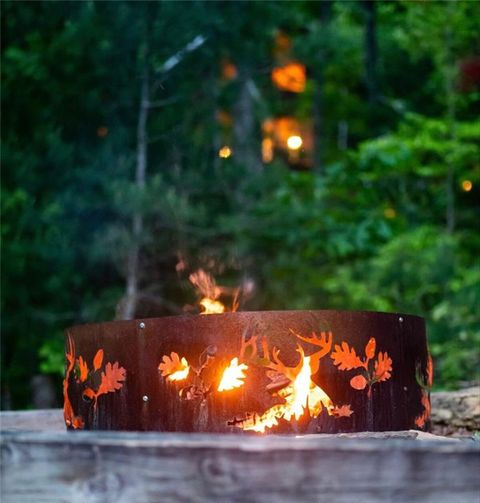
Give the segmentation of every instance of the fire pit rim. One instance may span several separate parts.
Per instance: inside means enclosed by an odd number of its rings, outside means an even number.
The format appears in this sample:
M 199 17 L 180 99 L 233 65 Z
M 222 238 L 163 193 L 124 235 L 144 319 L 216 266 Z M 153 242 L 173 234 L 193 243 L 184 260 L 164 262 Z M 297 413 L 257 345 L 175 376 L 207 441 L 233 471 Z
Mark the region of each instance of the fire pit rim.
M 111 327 L 116 325 L 123 326 L 133 325 L 137 326 L 140 322 L 153 322 L 184 319 L 184 320 L 197 318 L 206 319 L 218 319 L 218 317 L 241 317 L 247 315 L 257 316 L 264 315 L 287 315 L 296 313 L 315 314 L 329 314 L 376 315 L 398 317 L 399 321 L 403 321 L 403 316 L 412 319 L 416 319 L 424 322 L 425 318 L 419 315 L 400 312 L 370 311 L 371 310 L 335 310 L 333 309 L 319 310 L 312 309 L 308 310 L 300 310 L 273 310 L 247 311 L 227 312 L 219 314 L 212 314 L 206 315 L 185 313 L 185 314 L 156 317 L 150 317 L 127 320 L 115 320 L 100 322 L 86 323 L 76 324 L 66 328 L 65 332 L 72 330 L 83 329 L 97 327 Z
M 264 433 L 264 429 L 278 424 L 278 432 L 320 432 L 400 430 L 427 424 L 428 398 L 422 384 L 429 386 L 429 368 L 424 319 L 415 315 L 367 311 L 315 310 L 286 310 L 282 311 L 246 311 L 207 315 L 186 314 L 182 315 L 77 325 L 66 330 L 66 357 L 69 363 L 64 381 L 67 425 L 76 428 L 176 431 L 228 431 L 233 428 Z M 305 401 L 300 414 L 293 390 L 300 379 L 303 386 L 299 395 Z M 209 403 L 208 416 L 201 415 L 197 407 Z M 405 412 L 392 414 L 391 402 L 396 404 Z M 128 414 L 130 409 L 142 412 L 140 416 Z M 306 409 L 305 421 L 297 423 Z M 290 424 L 293 409 L 296 423 Z M 241 388 L 227 395 L 221 392 Z M 289 399 L 282 400 L 286 389 Z M 114 407 L 117 412 L 112 415 L 109 410 Z

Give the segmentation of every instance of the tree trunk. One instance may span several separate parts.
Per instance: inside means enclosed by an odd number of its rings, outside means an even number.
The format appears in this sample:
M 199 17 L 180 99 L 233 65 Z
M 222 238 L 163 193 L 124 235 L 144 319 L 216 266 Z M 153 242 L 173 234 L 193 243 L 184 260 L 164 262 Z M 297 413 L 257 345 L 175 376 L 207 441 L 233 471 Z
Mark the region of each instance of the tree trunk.
M 152 18 L 151 12 L 146 22 L 146 33 L 143 57 L 143 70 L 139 111 L 137 126 L 137 153 L 135 182 L 139 193 L 144 192 L 148 162 L 147 151 L 148 140 L 147 125 L 149 110 L 153 107 L 165 106 L 169 101 L 157 102 L 151 102 L 150 97 L 161 84 L 162 78 L 178 64 L 188 54 L 202 46 L 206 40 L 202 35 L 198 35 L 184 47 L 165 61 L 161 68 L 157 72 L 157 81 L 153 80 L 152 90 L 150 90 L 150 78 L 148 68 L 148 44 L 150 27 L 149 22 Z M 126 295 L 118 310 L 118 318 L 123 320 L 135 318 L 135 312 L 138 299 L 140 241 L 142 237 L 144 225 L 141 210 L 137 210 L 133 216 L 132 229 L 132 237 L 133 241 L 128 255 L 127 262 Z
M 137 210 L 133 217 L 132 228 L 132 236 L 133 240 L 127 261 L 126 297 L 120 313 L 120 319 L 131 319 L 135 317 L 135 312 L 138 296 L 139 261 L 140 243 L 143 231 L 143 217 L 140 210 Z M 137 148 L 136 171 L 135 182 L 139 192 L 143 192 L 145 185 L 145 181 L 147 165 L 147 123 L 149 107 L 149 80 L 147 62 L 145 64 L 142 79 L 140 103 L 137 127 Z
M 258 137 L 255 133 L 255 122 L 254 107 L 251 76 L 249 70 L 243 69 L 240 73 L 240 88 L 238 98 L 234 108 L 235 113 L 233 130 L 234 134 L 235 142 L 233 153 L 237 161 L 245 166 L 248 172 L 253 173 L 257 173 L 261 172 L 263 168 L 260 156 L 260 149 L 258 146 Z

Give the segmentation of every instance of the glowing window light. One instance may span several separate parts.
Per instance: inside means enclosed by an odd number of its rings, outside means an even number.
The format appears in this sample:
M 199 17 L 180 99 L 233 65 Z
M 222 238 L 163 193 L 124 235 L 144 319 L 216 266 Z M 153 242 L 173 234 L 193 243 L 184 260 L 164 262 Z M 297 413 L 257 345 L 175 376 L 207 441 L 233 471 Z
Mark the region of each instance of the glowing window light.
M 463 191 L 468 192 L 470 192 L 471 191 L 473 187 L 473 183 L 469 180 L 466 180 L 462 181 L 462 187 Z
M 294 135 L 287 138 L 287 147 L 292 150 L 297 150 L 302 146 L 303 142 L 302 138 L 298 135 Z
M 231 157 L 232 153 L 232 151 L 230 147 L 226 145 L 219 149 L 218 156 L 221 158 L 225 159 Z

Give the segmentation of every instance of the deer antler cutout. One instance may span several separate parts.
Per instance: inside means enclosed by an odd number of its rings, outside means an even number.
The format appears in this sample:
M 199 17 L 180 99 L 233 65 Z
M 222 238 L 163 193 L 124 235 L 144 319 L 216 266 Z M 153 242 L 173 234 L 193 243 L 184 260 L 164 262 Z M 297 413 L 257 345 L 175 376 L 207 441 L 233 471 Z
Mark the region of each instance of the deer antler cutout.
M 256 357 L 257 353 L 257 335 L 251 335 L 250 331 L 246 330 L 243 335 L 242 338 L 240 353 L 240 360 L 252 359 Z
M 312 332 L 311 337 L 305 337 L 295 332 L 294 330 L 290 329 L 291 333 L 292 333 L 298 338 L 303 341 L 318 347 L 321 348 L 310 356 L 310 365 L 312 374 L 314 374 L 318 371 L 319 367 L 319 362 L 326 354 L 330 352 L 332 346 L 333 338 L 332 332 L 326 332 L 322 331 L 319 337 L 316 332 Z
M 303 361 L 303 356 L 302 354 L 299 362 L 296 367 L 289 367 L 284 364 L 279 357 L 280 351 L 277 347 L 272 347 L 271 358 L 266 337 L 263 337 L 261 342 L 262 346 L 263 354 L 263 358 L 267 363 L 264 365 L 268 368 L 278 373 L 283 375 L 292 381 L 296 378 L 300 371 L 302 367 Z M 302 348 L 299 345 L 297 351 L 301 351 L 303 352 Z

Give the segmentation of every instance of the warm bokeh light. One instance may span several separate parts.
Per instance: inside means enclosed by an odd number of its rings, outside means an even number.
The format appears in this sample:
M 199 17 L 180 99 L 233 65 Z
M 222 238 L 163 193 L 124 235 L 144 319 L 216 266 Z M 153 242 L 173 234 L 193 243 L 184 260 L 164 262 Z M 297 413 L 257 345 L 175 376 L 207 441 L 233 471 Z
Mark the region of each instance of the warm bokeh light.
M 462 181 L 462 187 L 463 191 L 468 192 L 470 192 L 471 191 L 473 187 L 473 183 L 469 180 L 466 180 Z
M 281 67 L 274 68 L 272 71 L 271 77 L 274 84 L 280 90 L 297 93 L 301 93 L 305 90 L 306 82 L 306 70 L 304 65 L 299 63 L 294 62 Z
M 232 151 L 230 147 L 225 145 L 219 150 L 218 155 L 220 157 L 225 159 L 231 157 L 232 153 Z
M 262 159 L 264 163 L 268 163 L 272 162 L 273 158 L 273 140 L 270 138 L 264 138 L 262 142 Z
M 249 368 L 246 364 L 239 364 L 237 356 L 231 360 L 229 367 L 224 370 L 221 381 L 218 387 L 218 391 L 225 391 L 234 389 L 239 387 L 244 384 L 244 380 L 246 376 L 244 372 Z
M 292 135 L 294 136 L 290 136 L 287 140 L 287 145 L 289 149 L 293 150 L 297 150 L 302 146 L 303 142 L 302 138 L 301 137 L 297 135 Z

